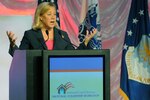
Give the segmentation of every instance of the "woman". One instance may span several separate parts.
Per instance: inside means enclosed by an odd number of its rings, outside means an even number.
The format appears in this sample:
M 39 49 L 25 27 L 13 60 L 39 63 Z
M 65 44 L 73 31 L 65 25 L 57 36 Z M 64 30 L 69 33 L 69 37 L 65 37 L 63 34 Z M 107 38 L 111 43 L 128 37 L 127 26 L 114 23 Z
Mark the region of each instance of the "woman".
M 57 27 L 56 20 L 56 8 L 54 4 L 50 2 L 42 2 L 37 8 L 35 13 L 34 20 L 32 27 L 32 29 L 25 31 L 25 33 L 22 40 L 20 45 L 19 48 L 15 45 L 16 38 L 14 38 L 14 33 L 10 32 L 7 31 L 7 34 L 10 41 L 10 52 L 9 52 L 13 57 L 14 50 L 18 49 L 23 50 L 34 50 L 32 49 L 39 50 L 37 49 L 44 50 L 70 50 L 74 49 L 73 45 L 72 45 L 68 36 L 66 32 L 63 31 L 58 29 Z M 97 30 L 95 29 L 91 32 L 86 31 L 86 37 L 84 43 L 81 43 L 77 49 L 89 49 L 88 47 L 88 43 L 93 36 L 95 35 Z

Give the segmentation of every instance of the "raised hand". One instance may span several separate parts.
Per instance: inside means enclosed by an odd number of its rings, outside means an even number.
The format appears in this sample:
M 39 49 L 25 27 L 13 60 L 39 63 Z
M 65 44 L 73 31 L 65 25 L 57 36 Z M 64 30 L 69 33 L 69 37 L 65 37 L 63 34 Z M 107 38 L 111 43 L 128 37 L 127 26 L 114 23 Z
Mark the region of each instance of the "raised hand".
M 16 44 L 17 36 L 16 38 L 14 33 L 10 31 L 6 31 L 8 37 L 10 42 L 10 46 L 14 47 Z
M 97 33 L 97 29 L 94 28 L 93 30 L 89 32 L 87 29 L 85 39 L 84 41 L 84 44 L 87 46 L 89 42 L 95 35 Z

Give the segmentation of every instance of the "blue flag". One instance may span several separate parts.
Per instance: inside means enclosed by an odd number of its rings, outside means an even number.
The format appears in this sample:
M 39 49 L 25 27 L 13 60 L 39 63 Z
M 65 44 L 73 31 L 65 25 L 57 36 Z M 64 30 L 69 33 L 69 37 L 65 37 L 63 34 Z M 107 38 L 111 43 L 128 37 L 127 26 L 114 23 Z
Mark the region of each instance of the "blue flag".
M 122 54 L 121 73 L 120 93 L 123 96 L 124 100 L 150 100 L 150 30 L 149 32 L 150 27 L 149 24 L 150 24 L 149 20 L 148 9 L 148 0 L 132 0 L 129 16 L 127 25 L 125 39 L 124 44 L 123 48 L 124 47 Z
M 88 6 L 87 8 L 89 9 L 85 10 L 87 9 L 83 10 L 82 8 L 83 12 L 80 13 L 82 13 L 86 12 L 86 14 L 84 20 L 82 21 L 80 26 L 79 27 L 79 35 L 78 37 L 81 43 L 84 42 L 85 37 L 86 33 L 86 30 L 92 31 L 94 28 L 97 28 L 98 31 L 96 35 L 89 41 L 88 45 L 93 49 L 102 49 L 101 37 L 99 33 L 100 31 L 100 20 L 99 11 L 100 13 L 99 7 L 98 0 L 86 0 L 84 3 L 88 4 L 86 5 L 83 4 L 83 6 Z

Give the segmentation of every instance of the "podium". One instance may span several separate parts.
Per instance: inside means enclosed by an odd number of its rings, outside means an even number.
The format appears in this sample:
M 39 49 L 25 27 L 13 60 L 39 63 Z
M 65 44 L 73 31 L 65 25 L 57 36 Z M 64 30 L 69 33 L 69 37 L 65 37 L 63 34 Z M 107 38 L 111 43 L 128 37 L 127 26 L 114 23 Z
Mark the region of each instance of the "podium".
M 49 62 L 51 59 L 49 61 L 49 57 L 51 57 L 51 56 L 57 59 L 57 57 L 62 57 L 62 59 L 66 57 L 70 57 L 72 58 L 76 57 L 78 57 L 74 59 L 81 59 L 82 57 L 86 58 L 95 57 L 99 56 L 103 58 L 103 66 L 104 64 L 103 73 L 103 96 L 103 100 L 110 100 L 110 70 L 109 72 L 110 64 L 110 51 L 108 50 L 55 50 L 51 51 L 45 50 L 16 50 L 12 61 L 9 73 L 9 100 L 53 100 L 49 95 L 52 94 L 49 88 L 51 88 L 50 82 L 50 70 L 48 66 L 50 66 Z M 64 95 L 64 96 L 68 97 L 71 95 L 65 94 Z M 73 69 L 68 69 L 71 70 L 80 71 L 77 69 Z M 82 93 L 82 98 L 86 95 L 85 94 L 83 95 Z M 94 69 L 94 73 L 96 71 L 97 73 L 97 70 Z M 68 63 L 68 61 L 67 61 L 64 63 Z M 58 100 L 59 99 L 54 99 L 54 100 Z M 91 61 L 87 61 L 87 63 L 89 62 Z M 61 94 L 60 98 L 62 96 Z M 63 99 L 61 100 L 66 100 L 64 99 Z M 92 70 L 91 68 L 90 71 Z M 85 100 L 83 99 L 80 100 Z

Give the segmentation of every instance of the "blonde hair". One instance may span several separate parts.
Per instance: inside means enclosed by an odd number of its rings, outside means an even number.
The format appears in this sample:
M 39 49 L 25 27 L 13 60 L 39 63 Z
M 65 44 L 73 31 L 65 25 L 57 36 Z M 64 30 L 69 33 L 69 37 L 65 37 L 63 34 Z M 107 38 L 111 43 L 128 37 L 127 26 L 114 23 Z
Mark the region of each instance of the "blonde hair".
M 35 12 L 34 19 L 32 27 L 35 31 L 36 30 L 41 29 L 43 26 L 43 24 L 40 19 L 40 16 L 47 12 L 49 9 L 49 7 L 54 7 L 56 10 L 56 7 L 54 3 L 50 2 L 44 2 L 40 4 L 39 5 L 36 10 Z M 57 25 L 56 26 L 57 28 Z

